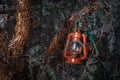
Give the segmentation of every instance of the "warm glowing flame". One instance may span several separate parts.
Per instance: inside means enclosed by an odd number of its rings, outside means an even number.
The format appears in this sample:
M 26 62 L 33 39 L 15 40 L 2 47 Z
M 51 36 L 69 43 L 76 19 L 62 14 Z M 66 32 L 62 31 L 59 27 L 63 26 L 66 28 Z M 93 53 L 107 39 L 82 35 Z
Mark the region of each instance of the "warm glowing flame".
M 73 57 L 72 62 L 74 62 L 75 61 Z

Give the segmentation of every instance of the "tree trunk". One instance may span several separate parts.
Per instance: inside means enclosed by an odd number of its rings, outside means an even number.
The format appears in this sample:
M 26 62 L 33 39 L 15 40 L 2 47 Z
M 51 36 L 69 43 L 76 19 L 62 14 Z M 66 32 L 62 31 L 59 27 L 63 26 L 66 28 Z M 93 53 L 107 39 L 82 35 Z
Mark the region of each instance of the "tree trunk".
M 17 15 L 17 23 L 15 29 L 15 34 L 10 43 L 9 46 L 11 54 L 15 57 L 17 57 L 23 53 L 23 51 L 25 44 L 29 37 L 30 27 L 31 23 L 30 20 L 31 22 L 30 11 L 30 2 L 29 1 L 31 0 L 18 0 L 18 4 Z
M 26 61 L 28 60 L 29 62 L 30 56 L 27 54 L 22 54 L 25 52 L 23 52 L 29 37 L 31 23 L 30 10 L 30 0 L 18 0 L 18 4 L 17 15 L 17 23 L 15 29 L 15 34 L 9 45 L 10 54 L 12 55 L 11 57 L 11 61 L 12 61 L 15 68 L 13 71 L 14 73 L 12 80 L 29 80 L 31 79 L 27 77 L 30 77 L 26 75 L 28 74 L 26 73 L 28 69 L 24 69 L 28 66 L 30 65 L 26 65 Z
M 31 24 L 30 7 L 30 0 L 18 0 L 18 8 L 16 12 L 17 14 L 17 23 L 15 29 L 15 35 L 14 33 L 13 37 L 8 45 L 7 46 L 5 40 L 4 40 L 5 38 L 2 32 L 0 33 L 2 37 L 0 37 L 1 41 L 1 45 L 0 45 L 2 48 L 0 49 L 0 53 L 3 53 L 1 54 L 0 55 L 4 57 L 1 57 L 0 68 L 0 80 L 31 80 L 31 76 L 29 75 L 28 77 L 29 69 L 30 71 L 28 63 L 30 63 L 30 57 L 28 53 L 24 53 L 25 47 L 26 49 L 27 44 L 26 44 L 29 38 L 30 28 Z M 9 49 L 5 50 L 7 47 L 8 46 L 8 48 Z M 7 56 L 6 56 L 3 55 L 6 55 L 5 53 L 7 53 L 7 54 Z M 6 50 L 7 52 L 5 52 Z M 8 56 L 10 57 L 6 57 Z

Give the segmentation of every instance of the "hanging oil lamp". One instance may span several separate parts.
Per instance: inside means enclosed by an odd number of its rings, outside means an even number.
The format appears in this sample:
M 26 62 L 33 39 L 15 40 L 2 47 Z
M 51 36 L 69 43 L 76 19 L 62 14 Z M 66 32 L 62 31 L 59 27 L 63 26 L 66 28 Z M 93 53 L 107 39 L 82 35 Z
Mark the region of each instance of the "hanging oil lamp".
M 64 54 L 65 59 L 66 57 L 66 63 L 69 64 L 81 64 L 83 61 L 84 60 L 86 59 L 87 55 L 86 43 L 87 39 L 86 41 L 86 35 L 81 33 L 81 31 L 80 30 L 76 30 L 76 31 L 69 34 L 68 35 L 65 49 Z

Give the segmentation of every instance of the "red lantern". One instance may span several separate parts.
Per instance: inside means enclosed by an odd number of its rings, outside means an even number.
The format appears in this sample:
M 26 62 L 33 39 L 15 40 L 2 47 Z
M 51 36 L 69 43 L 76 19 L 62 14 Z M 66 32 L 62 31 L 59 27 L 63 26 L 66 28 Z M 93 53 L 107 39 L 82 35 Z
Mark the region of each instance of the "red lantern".
M 64 52 L 64 56 L 66 59 L 66 63 L 71 64 L 81 64 L 83 60 L 85 60 L 87 56 L 86 41 L 87 41 L 86 38 L 87 38 L 86 35 L 81 33 L 80 30 L 77 31 L 69 34 L 67 38 L 66 47 Z

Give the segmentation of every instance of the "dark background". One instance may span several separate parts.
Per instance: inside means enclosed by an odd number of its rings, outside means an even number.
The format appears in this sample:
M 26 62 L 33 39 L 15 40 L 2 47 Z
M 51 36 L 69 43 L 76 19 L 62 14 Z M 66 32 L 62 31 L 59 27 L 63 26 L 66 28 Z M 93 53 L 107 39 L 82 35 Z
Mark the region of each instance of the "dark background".
M 62 62 L 64 64 L 53 62 L 56 64 L 55 65 L 51 63 L 51 60 L 58 61 L 59 61 L 58 57 L 64 57 L 62 56 L 50 56 L 46 59 L 44 64 L 43 60 L 46 55 L 47 55 L 47 51 L 48 47 L 53 39 L 53 38 L 60 30 L 64 25 L 65 22 L 72 13 L 81 9 L 85 6 L 90 5 L 90 2 L 94 0 L 43 0 L 42 1 L 38 0 L 33 0 L 30 5 L 31 5 L 32 27 L 30 32 L 30 36 L 28 44 L 29 46 L 25 49 L 25 53 L 27 51 L 29 52 L 31 57 L 30 62 L 29 68 L 27 73 L 30 78 L 34 80 L 120 80 L 120 29 L 119 25 L 120 19 L 119 21 L 120 15 L 119 16 L 120 11 L 120 1 L 118 0 L 95 0 L 96 1 L 100 3 L 102 5 L 104 5 L 103 8 L 97 11 L 97 18 L 95 17 L 97 20 L 99 24 L 96 24 L 96 26 L 94 26 L 98 32 L 97 34 L 94 34 L 97 41 L 100 37 L 101 37 L 101 43 L 99 47 L 99 57 L 93 57 L 88 60 L 86 60 L 83 64 L 79 65 L 67 65 Z M 0 17 L 1 15 L 0 19 L 0 25 L 1 29 L 5 32 L 7 36 L 7 40 L 11 40 L 12 36 L 14 35 L 14 31 L 16 23 L 16 12 L 15 14 L 17 7 L 17 0 L 1 0 L 0 3 Z M 100 36 L 101 31 L 103 33 L 102 36 Z M 4 21 L 1 20 L 4 19 Z

